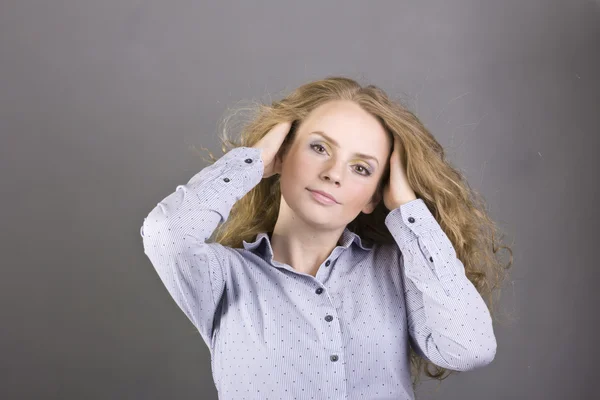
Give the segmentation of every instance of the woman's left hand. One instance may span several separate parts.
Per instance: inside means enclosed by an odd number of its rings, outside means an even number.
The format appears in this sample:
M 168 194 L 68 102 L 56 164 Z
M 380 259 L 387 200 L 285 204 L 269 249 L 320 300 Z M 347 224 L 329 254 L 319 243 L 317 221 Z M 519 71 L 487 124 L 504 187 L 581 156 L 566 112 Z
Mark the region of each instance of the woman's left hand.
M 390 211 L 417 198 L 415 192 L 410 186 L 403 166 L 404 162 L 402 155 L 400 141 L 396 135 L 394 135 L 394 148 L 390 157 L 390 175 L 388 183 L 384 186 L 383 197 L 385 207 Z

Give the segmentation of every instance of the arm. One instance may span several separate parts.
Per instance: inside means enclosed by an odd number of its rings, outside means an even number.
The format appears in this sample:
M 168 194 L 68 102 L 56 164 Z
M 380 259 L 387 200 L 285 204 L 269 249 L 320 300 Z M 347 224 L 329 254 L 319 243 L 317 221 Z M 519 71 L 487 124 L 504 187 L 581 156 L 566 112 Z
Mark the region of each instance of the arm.
M 452 244 L 421 198 L 415 199 L 389 212 L 385 222 L 401 251 L 403 260 L 401 264 L 408 319 L 408 327 L 411 343 L 417 353 L 440 367 L 458 371 L 466 371 L 489 364 L 494 359 L 496 351 L 496 342 L 493 330 L 491 316 L 485 303 L 472 283 L 466 277 L 463 264 L 457 257 Z
M 220 264 L 223 247 L 217 243 L 206 243 L 218 225 L 227 220 L 229 213 L 235 202 L 241 198 L 261 181 L 264 167 L 261 157 L 261 150 L 256 148 L 240 147 L 231 150 L 215 162 L 202 170 L 192 177 L 187 184 L 177 186 L 175 191 L 156 205 L 144 220 L 140 232 L 143 239 L 144 252 L 148 257 L 166 288 L 174 300 L 199 331 L 208 346 L 212 343 L 214 315 L 225 289 L 225 266 Z

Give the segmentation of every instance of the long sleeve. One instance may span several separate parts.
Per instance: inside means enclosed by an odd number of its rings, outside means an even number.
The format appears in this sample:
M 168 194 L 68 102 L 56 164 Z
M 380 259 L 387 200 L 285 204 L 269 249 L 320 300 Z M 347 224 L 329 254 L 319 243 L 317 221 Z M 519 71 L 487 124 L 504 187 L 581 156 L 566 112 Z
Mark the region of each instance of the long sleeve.
M 489 310 L 477 290 L 465 274 L 464 265 L 457 257 L 451 242 L 427 207 L 423 200 L 419 198 L 390 211 L 386 218 L 385 223 L 400 249 L 403 260 L 401 264 L 408 319 L 408 326 L 411 342 L 416 352 L 440 367 L 458 371 L 468 371 L 488 364 L 495 358 L 496 342 Z
M 219 251 L 224 249 L 219 243 L 205 243 L 220 223 L 226 221 L 235 202 L 240 199 L 261 181 L 264 168 L 260 155 L 262 150 L 256 148 L 241 147 L 232 149 L 211 165 L 207 166 L 190 179 L 187 184 L 177 186 L 175 192 L 169 195 L 156 205 L 144 220 L 140 232 L 143 239 L 144 252 L 148 257 L 166 288 L 174 300 L 199 331 L 207 345 L 212 345 L 214 314 L 225 290 L 226 272 L 220 262 Z

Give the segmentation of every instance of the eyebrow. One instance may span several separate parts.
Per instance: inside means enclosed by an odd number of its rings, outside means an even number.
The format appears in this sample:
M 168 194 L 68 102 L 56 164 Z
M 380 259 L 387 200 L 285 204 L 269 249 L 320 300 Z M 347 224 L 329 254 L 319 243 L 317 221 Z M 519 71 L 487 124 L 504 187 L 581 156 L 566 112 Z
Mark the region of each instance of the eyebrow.
M 340 147 L 338 143 L 332 138 L 326 135 L 324 132 L 320 131 L 314 131 L 310 133 L 313 134 L 317 134 L 323 137 L 329 141 L 334 145 L 339 148 Z M 373 160 L 379 164 L 379 162 L 377 158 L 363 153 L 355 153 L 355 155 L 362 158 L 369 159 Z

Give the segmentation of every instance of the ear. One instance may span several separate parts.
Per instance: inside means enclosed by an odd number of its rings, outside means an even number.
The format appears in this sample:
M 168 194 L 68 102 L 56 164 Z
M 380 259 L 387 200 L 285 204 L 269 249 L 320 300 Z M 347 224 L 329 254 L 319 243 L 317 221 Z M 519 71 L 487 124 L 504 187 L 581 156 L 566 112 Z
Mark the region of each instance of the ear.
M 373 212 L 381 200 L 382 199 L 382 195 L 380 191 L 381 190 L 377 190 L 375 194 L 373 196 L 371 200 L 361 211 L 365 214 L 369 214 Z

